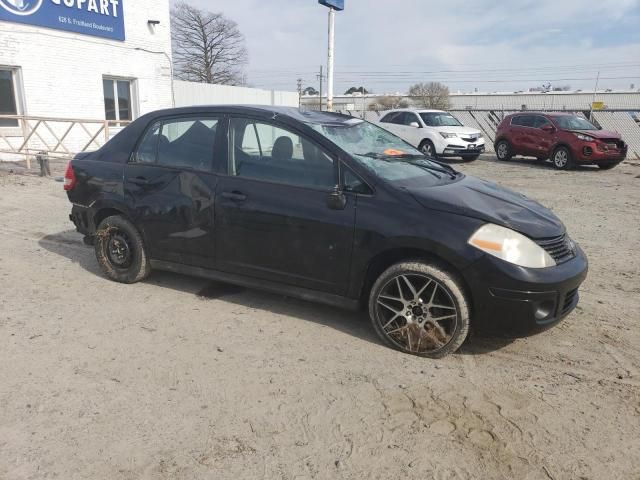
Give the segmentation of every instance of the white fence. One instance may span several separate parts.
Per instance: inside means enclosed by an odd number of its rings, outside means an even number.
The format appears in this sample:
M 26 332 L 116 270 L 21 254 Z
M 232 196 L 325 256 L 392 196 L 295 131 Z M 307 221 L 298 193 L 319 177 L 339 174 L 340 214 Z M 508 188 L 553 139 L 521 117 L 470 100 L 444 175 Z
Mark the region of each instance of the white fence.
M 299 103 L 298 92 L 293 92 L 270 90 L 222 85 L 200 83 L 180 81 L 174 81 L 175 101 L 177 107 L 183 106 L 225 104 L 243 104 L 285 106 L 297 107 Z

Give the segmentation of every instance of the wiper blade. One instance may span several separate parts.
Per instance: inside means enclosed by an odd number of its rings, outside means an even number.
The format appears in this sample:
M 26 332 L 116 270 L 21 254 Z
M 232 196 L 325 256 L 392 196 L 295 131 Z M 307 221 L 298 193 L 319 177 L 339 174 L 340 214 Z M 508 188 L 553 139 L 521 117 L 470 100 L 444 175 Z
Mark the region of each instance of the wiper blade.
M 412 154 L 388 154 L 372 152 L 368 152 L 366 153 L 357 153 L 354 155 L 361 156 L 370 158 L 381 159 L 403 159 L 418 158 L 422 158 L 424 155 Z
M 430 163 L 433 163 L 439 166 L 445 167 L 446 168 L 441 168 L 434 166 L 426 164 L 422 164 L 417 162 L 411 162 L 413 164 L 448 175 L 451 179 L 455 179 L 459 173 L 457 171 L 448 165 L 429 159 L 424 159 Z
M 366 152 L 368 153 L 357 154 L 355 155 L 391 162 L 396 161 L 400 162 L 410 160 L 421 160 L 445 167 L 446 168 L 440 168 L 436 166 L 432 165 L 415 162 L 408 162 L 421 168 L 427 171 L 438 178 L 442 178 L 440 176 L 433 173 L 434 172 L 438 172 L 447 175 L 452 179 L 456 178 L 458 174 L 457 171 L 448 165 L 432 160 L 424 155 L 420 154 L 411 154 L 389 155 L 373 152 Z

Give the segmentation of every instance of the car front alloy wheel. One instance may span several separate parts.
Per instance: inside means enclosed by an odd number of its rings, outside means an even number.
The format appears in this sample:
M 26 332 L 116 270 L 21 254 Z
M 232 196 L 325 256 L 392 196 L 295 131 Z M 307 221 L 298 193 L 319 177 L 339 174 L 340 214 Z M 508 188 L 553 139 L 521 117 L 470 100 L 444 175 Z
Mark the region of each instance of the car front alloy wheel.
M 429 140 L 425 140 L 420 146 L 420 151 L 426 156 L 433 157 L 431 158 L 435 158 L 437 157 L 434 146 Z
M 467 303 L 461 288 L 454 276 L 434 265 L 420 262 L 408 262 L 394 265 L 384 272 L 375 284 L 371 292 L 369 308 L 374 327 L 379 336 L 389 345 L 404 352 L 427 357 L 438 358 L 457 350 L 467 336 L 469 325 L 469 317 Z
M 559 147 L 554 151 L 552 159 L 554 167 L 557 169 L 567 169 L 571 166 L 572 160 L 570 151 L 565 147 Z

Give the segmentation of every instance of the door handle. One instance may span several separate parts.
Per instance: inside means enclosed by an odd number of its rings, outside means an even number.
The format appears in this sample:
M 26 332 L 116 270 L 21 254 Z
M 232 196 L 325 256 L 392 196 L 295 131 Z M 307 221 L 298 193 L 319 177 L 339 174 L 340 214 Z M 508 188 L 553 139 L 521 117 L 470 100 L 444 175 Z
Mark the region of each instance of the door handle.
M 222 195 L 223 198 L 228 199 L 234 201 L 244 201 L 248 198 L 247 197 L 246 195 L 239 192 L 233 191 L 235 192 L 223 192 Z
M 139 185 L 145 185 L 149 184 L 149 180 L 144 177 L 139 176 L 139 177 L 130 178 L 129 181 L 134 184 Z

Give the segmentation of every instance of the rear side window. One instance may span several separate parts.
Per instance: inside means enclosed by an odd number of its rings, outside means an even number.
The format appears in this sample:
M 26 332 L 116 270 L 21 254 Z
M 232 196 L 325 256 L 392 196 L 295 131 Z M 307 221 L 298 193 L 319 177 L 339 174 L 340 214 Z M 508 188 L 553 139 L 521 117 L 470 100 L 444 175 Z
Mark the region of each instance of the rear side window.
M 146 132 L 133 157 L 133 161 L 139 163 L 152 164 L 204 171 L 211 171 L 218 118 L 204 117 L 199 118 L 189 117 L 190 118 L 171 119 L 155 123 Z
M 158 121 L 149 128 L 139 145 L 135 155 L 134 156 L 134 161 L 138 163 L 155 163 L 156 159 L 158 142 L 161 125 Z
M 190 169 L 207 171 L 211 169 L 213 157 L 213 152 L 218 120 L 213 118 L 192 118 L 187 120 L 183 119 L 167 121 L 163 123 L 158 145 L 157 164 L 166 166 L 181 167 Z
M 534 127 L 535 121 L 535 117 L 532 115 L 519 115 L 512 118 L 511 125 L 517 126 Z

